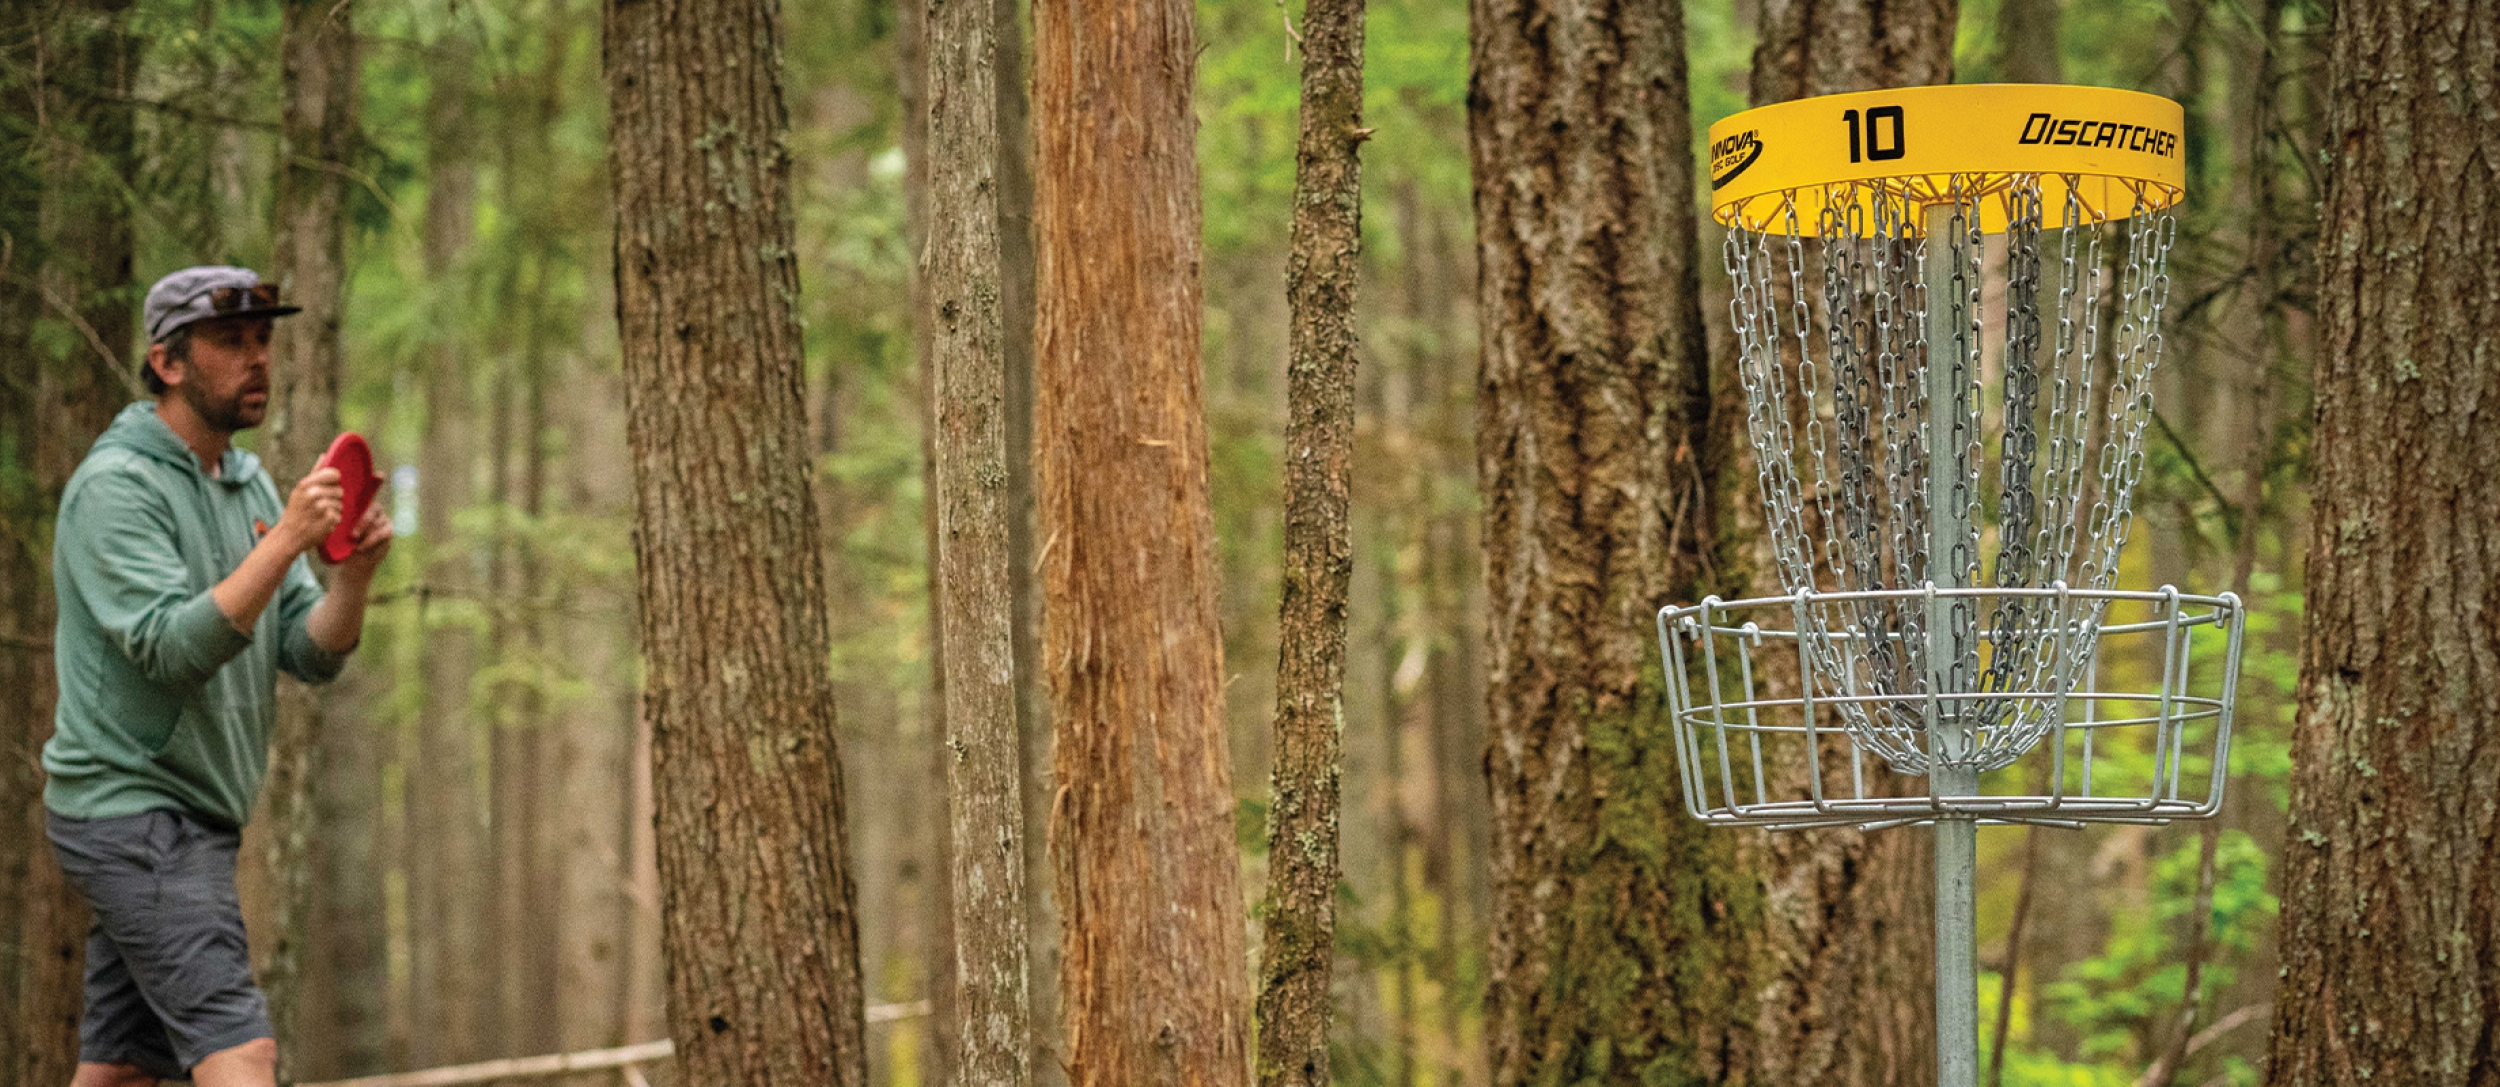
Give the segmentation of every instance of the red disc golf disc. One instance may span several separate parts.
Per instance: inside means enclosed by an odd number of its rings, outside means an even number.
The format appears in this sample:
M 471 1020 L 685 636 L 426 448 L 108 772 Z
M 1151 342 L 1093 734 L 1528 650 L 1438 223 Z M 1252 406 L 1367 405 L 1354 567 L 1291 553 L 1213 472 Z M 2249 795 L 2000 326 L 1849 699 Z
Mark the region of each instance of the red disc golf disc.
M 355 432 L 345 432 L 336 438 L 315 467 L 336 468 L 339 472 L 343 495 L 341 520 L 318 549 L 325 561 L 335 564 L 349 556 L 356 548 L 355 530 L 369 507 L 383 480 L 374 470 L 371 450 L 365 439 Z

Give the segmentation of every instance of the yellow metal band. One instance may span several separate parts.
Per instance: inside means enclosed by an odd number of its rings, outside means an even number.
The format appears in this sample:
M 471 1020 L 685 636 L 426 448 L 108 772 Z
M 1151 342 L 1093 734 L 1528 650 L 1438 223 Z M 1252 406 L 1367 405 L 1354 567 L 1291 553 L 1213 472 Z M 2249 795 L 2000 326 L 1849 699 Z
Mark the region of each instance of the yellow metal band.
M 2081 86 L 1994 84 L 1933 86 L 1824 96 L 1771 105 L 1732 115 L 1711 126 L 1709 148 L 1713 214 L 1720 222 L 1772 233 L 1812 233 L 1827 210 L 1872 213 L 1881 202 L 1905 202 L 1911 209 L 1959 194 L 1978 203 L 1983 230 L 2001 231 L 2010 217 L 2007 202 L 1995 198 L 2016 178 L 2039 177 L 2045 228 L 2066 225 L 2066 200 L 2071 190 L 2086 220 L 2114 220 L 2174 205 L 2183 195 L 2185 172 L 2183 111 L 2175 101 L 2140 92 Z

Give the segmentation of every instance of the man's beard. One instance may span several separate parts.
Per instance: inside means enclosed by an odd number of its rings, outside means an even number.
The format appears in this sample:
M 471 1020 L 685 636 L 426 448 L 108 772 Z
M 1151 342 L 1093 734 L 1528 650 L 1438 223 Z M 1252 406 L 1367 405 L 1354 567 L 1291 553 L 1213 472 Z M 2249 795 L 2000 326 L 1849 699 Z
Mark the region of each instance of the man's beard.
M 188 407 L 204 422 L 219 432 L 233 434 L 259 425 L 266 413 L 265 402 L 259 409 L 247 408 L 244 403 L 245 396 L 253 391 L 248 385 L 223 398 L 214 397 L 196 383 L 187 382 L 177 387 Z

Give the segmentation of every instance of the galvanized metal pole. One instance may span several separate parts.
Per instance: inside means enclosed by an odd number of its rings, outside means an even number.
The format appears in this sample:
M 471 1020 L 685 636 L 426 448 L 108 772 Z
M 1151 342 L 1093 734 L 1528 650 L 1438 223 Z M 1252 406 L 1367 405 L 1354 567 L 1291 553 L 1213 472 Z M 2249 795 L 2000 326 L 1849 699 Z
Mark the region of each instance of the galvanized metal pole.
M 1968 333 L 1955 303 L 1957 262 L 1954 255 L 1955 206 L 1947 202 L 1926 208 L 1924 279 L 1926 310 L 1927 525 L 1928 579 L 1938 588 L 1962 588 L 1964 564 L 1955 560 L 1954 549 L 1970 532 L 1974 497 L 1961 474 L 1958 455 L 1970 439 L 1955 424 L 1976 427 L 1977 419 L 1964 420 L 1961 404 L 1976 406 L 1976 394 L 1964 388 L 1973 378 L 1962 362 L 1961 341 Z M 1978 1044 L 1975 914 L 1976 819 L 1949 815 L 1935 822 L 1936 1039 L 1938 1087 L 1976 1087 Z M 1937 796 L 1971 796 L 1977 791 L 1977 767 L 1956 757 L 1970 751 L 1962 703 L 1931 697 L 1928 745 L 1932 789 Z M 1937 696 L 1957 693 L 1951 678 L 1960 651 L 1955 641 L 1956 613 L 1972 607 L 1968 600 L 1930 596 L 1926 612 L 1930 693 Z M 1969 267 L 1975 272 L 1980 262 L 1970 253 Z

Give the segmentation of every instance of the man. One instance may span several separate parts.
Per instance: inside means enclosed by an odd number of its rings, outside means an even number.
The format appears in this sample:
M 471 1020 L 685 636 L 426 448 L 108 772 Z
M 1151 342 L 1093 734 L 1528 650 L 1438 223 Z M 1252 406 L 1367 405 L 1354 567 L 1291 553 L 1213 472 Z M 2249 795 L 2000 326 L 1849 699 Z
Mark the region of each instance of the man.
M 271 322 L 296 311 L 246 268 L 196 267 L 162 278 L 146 297 L 144 381 L 154 398 L 123 409 L 68 483 L 57 520 L 52 572 L 59 602 L 55 657 L 60 690 L 55 733 L 44 749 L 48 835 L 68 879 L 93 907 L 76 1087 L 137 1087 L 187 1075 L 205 1087 L 270 1087 L 277 1055 L 265 1001 L 252 979 L 234 879 L 239 838 L 266 772 L 277 669 L 317 684 L 335 676 L 359 640 L 369 585 L 393 535 L 378 504 L 358 523 L 356 551 L 340 564 L 326 596 L 303 557 L 340 523 L 344 491 L 335 469 L 321 469 L 296 484 L 284 504 L 254 455 L 232 448 L 232 435 L 260 424 L 267 413 Z

